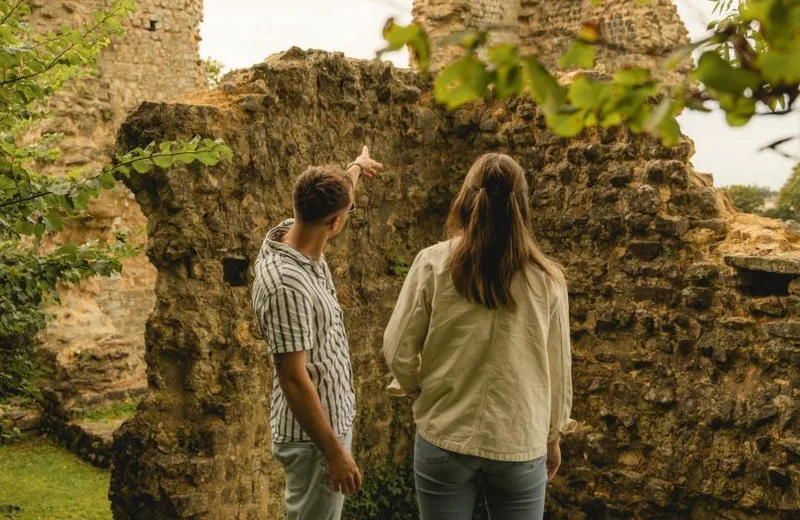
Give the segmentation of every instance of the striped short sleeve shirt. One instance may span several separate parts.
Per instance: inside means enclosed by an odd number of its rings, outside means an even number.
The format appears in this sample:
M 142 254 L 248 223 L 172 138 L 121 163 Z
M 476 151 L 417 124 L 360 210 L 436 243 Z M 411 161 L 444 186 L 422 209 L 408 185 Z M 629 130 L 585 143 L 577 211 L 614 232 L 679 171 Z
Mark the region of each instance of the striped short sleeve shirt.
M 355 399 L 348 343 L 341 310 L 328 266 L 324 259 L 316 261 L 281 242 L 293 221 L 287 220 L 267 234 L 256 262 L 252 296 L 254 311 L 262 336 L 266 340 L 273 355 L 301 351 L 307 351 L 307 370 L 320 398 L 321 404 L 334 431 L 339 437 L 350 431 L 355 413 Z M 273 442 L 288 442 L 310 441 L 309 436 L 304 432 L 292 413 L 275 373 L 270 416 Z

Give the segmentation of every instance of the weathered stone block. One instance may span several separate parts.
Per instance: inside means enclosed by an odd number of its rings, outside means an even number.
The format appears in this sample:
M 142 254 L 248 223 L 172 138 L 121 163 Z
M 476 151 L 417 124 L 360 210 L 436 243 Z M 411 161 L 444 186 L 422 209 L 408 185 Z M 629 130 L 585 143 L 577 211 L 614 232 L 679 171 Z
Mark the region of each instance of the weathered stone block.
M 634 290 L 634 298 L 638 301 L 652 301 L 656 303 L 671 304 L 675 302 L 676 296 L 676 292 L 672 287 L 658 286 L 637 286 Z
M 772 297 L 760 298 L 751 300 L 748 305 L 750 312 L 754 314 L 760 314 L 772 316 L 785 316 L 785 310 L 779 298 L 774 296 Z
M 631 241 L 628 247 L 629 252 L 642 260 L 651 261 L 658 257 L 661 253 L 662 247 L 660 242 L 642 241 Z
M 687 219 L 679 217 L 667 217 L 659 214 L 656 218 L 656 231 L 663 235 L 679 237 L 683 236 L 690 229 L 690 223 Z
M 800 321 L 785 321 L 783 322 L 775 322 L 766 324 L 766 329 L 769 334 L 773 336 L 796 340 L 800 340 Z
M 706 286 L 716 280 L 719 274 L 719 269 L 716 265 L 711 263 L 702 262 L 691 265 L 686 271 L 685 276 L 686 281 L 693 285 L 702 286 Z
M 714 292 L 712 289 L 704 287 L 690 287 L 684 289 L 682 292 L 684 304 L 691 308 L 702 309 L 707 309 L 713 305 Z
M 780 255 L 760 256 L 741 254 L 724 256 L 724 261 L 728 265 L 738 269 L 742 269 L 780 274 L 800 275 L 800 257 Z

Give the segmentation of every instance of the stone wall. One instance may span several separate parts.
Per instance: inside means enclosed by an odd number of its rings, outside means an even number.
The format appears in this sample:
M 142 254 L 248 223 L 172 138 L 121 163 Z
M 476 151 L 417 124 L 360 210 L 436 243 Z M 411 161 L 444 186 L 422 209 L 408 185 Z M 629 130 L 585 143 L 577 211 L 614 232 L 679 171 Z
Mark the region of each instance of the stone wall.
M 349 162 L 365 142 L 388 171 L 358 188 L 356 213 L 328 253 L 350 334 L 359 412 L 355 424 L 355 456 L 365 472 L 365 489 L 347 503 L 345 519 L 416 519 L 410 474 L 413 425 L 407 400 L 390 400 L 383 390 L 388 378 L 381 354 L 382 333 L 402 283 L 401 273 L 420 249 L 441 239 L 446 211 L 471 162 L 484 151 L 511 153 L 528 172 L 537 233 L 546 250 L 566 266 L 570 288 L 577 432 L 563 442 L 564 468 L 549 489 L 548 519 L 739 519 L 788 520 L 800 513 L 800 295 L 800 237 L 776 221 L 736 213 L 722 194 L 688 165 L 694 148 L 688 140 L 673 148 L 617 130 L 589 131 L 570 141 L 548 132 L 535 105 L 524 99 L 503 103 L 474 104 L 451 114 L 435 105 L 428 85 L 412 72 L 395 70 L 388 63 L 351 61 L 337 55 L 293 49 L 228 78 L 220 90 L 169 103 L 143 104 L 122 127 L 117 145 L 123 149 L 155 139 L 200 134 L 224 137 L 236 154 L 233 163 L 209 169 L 196 166 L 132 177 L 128 183 L 148 218 L 148 256 L 158 270 L 155 310 L 146 329 L 149 393 L 135 418 L 125 423 L 115 436 L 111 497 L 115 519 L 281 519 L 282 474 L 270 456 L 268 408 L 272 371 L 267 349 L 254 326 L 250 300 L 251 267 L 267 229 L 291 213 L 290 192 L 294 178 L 309 164 Z
M 138 0 L 138 10 L 124 24 L 128 34 L 123 38 L 116 38 L 100 57 L 97 74 L 77 82 L 50 101 L 54 115 L 32 131 L 30 138 L 45 132 L 62 132 L 65 137 L 61 144 L 64 156 L 56 162 L 42 165 L 42 171 L 54 175 L 62 175 L 76 168 L 89 172 L 107 163 L 113 150 L 116 131 L 129 112 L 144 100 L 165 101 L 201 88 L 206 84 L 199 56 L 199 24 L 202 19 L 202 0 Z M 62 396 L 66 404 L 88 405 L 130 391 L 135 392 L 144 388 L 144 323 L 154 304 L 155 270 L 143 255 L 125 263 L 123 276 L 117 278 L 92 280 L 78 287 L 61 287 L 63 305 L 53 309 L 57 316 L 44 335 L 40 356 L 54 371 L 53 390 Z M 121 184 L 116 190 L 91 203 L 88 217 L 73 226 L 55 240 L 106 239 L 114 230 L 132 229 L 134 243 L 144 244 L 146 220 L 129 191 Z M 67 23 L 84 23 L 95 9 L 108 5 L 107 1 L 32 0 L 32 22 L 37 29 L 46 30 Z
M 598 71 L 610 73 L 629 66 L 641 66 L 658 72 L 662 59 L 676 49 L 688 43 L 688 35 L 672 0 L 655 0 L 645 3 L 628 0 L 605 0 L 598 6 L 590 0 L 415 0 L 413 9 L 414 19 L 428 31 L 434 46 L 432 69 L 437 70 L 463 52 L 458 47 L 443 45 L 451 34 L 467 29 L 491 31 L 490 44 L 518 43 L 522 52 L 536 55 L 550 67 L 556 67 L 560 57 L 574 40 L 583 22 L 592 22 L 600 28 L 602 41 L 595 47 Z M 674 73 L 665 74 L 665 79 L 674 82 L 684 82 L 691 63 L 685 59 Z
M 689 43 L 687 31 L 679 16 L 673 0 L 653 0 L 649 2 L 639 2 L 628 0 L 604 0 L 597 6 L 590 0 L 521 0 L 519 23 L 521 47 L 524 52 L 537 55 L 543 62 L 552 67 L 556 66 L 560 57 L 567 49 L 580 29 L 582 22 L 591 22 L 599 26 L 602 40 L 595 48 L 598 71 L 609 73 L 631 66 L 644 67 L 658 72 L 662 61 L 673 51 Z M 668 74 L 665 79 L 675 82 L 685 82 L 685 74 L 691 69 L 691 60 L 684 60 L 677 69 L 677 74 Z

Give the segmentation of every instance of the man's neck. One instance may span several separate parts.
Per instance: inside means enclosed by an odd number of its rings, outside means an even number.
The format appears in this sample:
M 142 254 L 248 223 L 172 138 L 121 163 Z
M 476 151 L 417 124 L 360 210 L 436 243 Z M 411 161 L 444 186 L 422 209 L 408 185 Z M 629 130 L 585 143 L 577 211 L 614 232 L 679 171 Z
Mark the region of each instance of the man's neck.
M 327 237 L 324 231 L 311 227 L 303 225 L 298 219 L 297 219 L 283 238 L 282 242 L 303 254 L 317 261 L 321 258 L 327 241 Z

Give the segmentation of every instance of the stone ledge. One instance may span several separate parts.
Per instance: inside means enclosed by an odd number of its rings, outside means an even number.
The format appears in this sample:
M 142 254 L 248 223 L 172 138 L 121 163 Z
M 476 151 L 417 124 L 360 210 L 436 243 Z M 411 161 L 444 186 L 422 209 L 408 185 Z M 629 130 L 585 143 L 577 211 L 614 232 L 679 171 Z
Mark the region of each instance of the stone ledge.
M 726 264 L 737 269 L 742 269 L 780 274 L 796 275 L 800 276 L 800 258 L 791 256 L 779 256 L 775 255 L 769 256 L 737 255 L 727 255 L 723 258 Z

